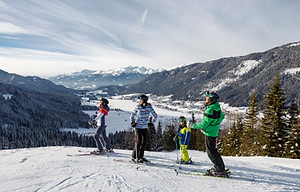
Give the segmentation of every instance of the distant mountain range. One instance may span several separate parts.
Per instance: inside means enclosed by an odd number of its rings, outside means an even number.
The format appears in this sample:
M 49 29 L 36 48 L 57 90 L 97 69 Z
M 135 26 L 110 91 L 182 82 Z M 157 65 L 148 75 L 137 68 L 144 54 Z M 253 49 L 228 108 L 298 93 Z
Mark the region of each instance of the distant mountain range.
M 66 95 L 64 94 L 71 94 L 72 90 L 60 85 L 57 85 L 50 81 L 36 76 L 29 76 L 25 77 L 20 75 L 6 72 L 0 69 L 0 83 L 11 85 L 24 89 L 35 90 L 35 91 L 44 92 Z
M 78 90 L 89 90 L 97 88 L 101 86 L 105 86 L 116 85 L 120 86 L 132 84 L 136 83 L 149 76 L 150 74 L 162 71 L 163 70 L 154 70 L 149 68 L 133 66 L 129 66 L 129 67 L 117 69 L 117 70 L 102 71 L 82 70 L 81 72 L 77 72 L 69 74 L 65 74 L 52 77 L 48 79 L 57 84 L 66 86 L 66 87 Z
M 127 86 L 126 88 L 113 86 L 113 89 L 103 88 L 105 90 L 114 90 L 109 94 L 142 93 L 148 93 L 158 95 L 173 95 L 171 99 L 188 100 L 203 100 L 205 96 L 205 92 L 209 90 L 217 92 L 220 96 L 220 100 L 228 103 L 233 106 L 246 106 L 250 98 L 251 91 L 255 90 L 257 94 L 259 103 L 261 103 L 269 85 L 271 84 L 276 73 L 281 77 L 282 86 L 286 93 L 286 100 L 288 104 L 294 98 L 299 104 L 300 76 L 300 42 L 296 42 L 277 47 L 260 53 L 254 53 L 244 56 L 224 58 L 203 63 L 196 63 L 180 67 L 170 70 L 152 74 L 135 84 Z
M 71 93 L 75 89 L 90 89 L 99 87 L 104 92 L 108 92 L 109 95 L 134 93 L 142 93 L 160 95 L 172 95 L 172 100 L 192 100 L 196 101 L 203 100 L 207 90 L 216 91 L 220 96 L 220 101 L 228 103 L 232 106 L 246 106 L 250 98 L 251 91 L 256 91 L 260 104 L 262 103 L 263 97 L 277 72 L 281 79 L 282 86 L 286 93 L 286 102 L 289 103 L 293 99 L 300 103 L 299 91 L 300 89 L 300 42 L 295 42 L 284 45 L 268 50 L 264 52 L 254 53 L 243 56 L 223 58 L 203 63 L 197 63 L 186 65 L 167 71 L 156 71 L 151 69 L 134 67 L 129 67 L 118 70 L 110 71 L 93 71 L 85 70 L 68 75 L 62 75 L 50 78 L 54 82 L 65 85 L 73 89 L 69 89 L 63 86 L 58 86 L 48 80 L 30 76 L 25 77 L 0 70 L 0 83 L 12 85 L 23 88 L 36 90 L 40 92 L 51 92 L 57 94 Z

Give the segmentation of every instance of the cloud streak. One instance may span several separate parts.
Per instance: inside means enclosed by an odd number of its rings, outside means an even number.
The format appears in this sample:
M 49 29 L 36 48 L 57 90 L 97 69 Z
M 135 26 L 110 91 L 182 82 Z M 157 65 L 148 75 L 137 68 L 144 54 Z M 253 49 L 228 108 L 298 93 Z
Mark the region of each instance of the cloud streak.
M 14 1 L 0 1 L 0 68 L 12 72 L 34 75 L 27 70 L 30 63 L 35 66 L 47 67 L 53 65 L 68 66 L 49 70 L 49 75 L 84 69 L 103 70 L 133 65 L 169 69 L 179 65 L 197 62 L 202 62 L 223 57 L 242 55 L 265 50 L 289 42 L 299 41 L 300 27 L 298 23 L 300 16 L 298 9 L 300 2 L 291 0 L 287 2 L 275 0 L 241 2 L 237 0 L 231 1 L 220 0 L 211 2 L 207 1 L 160 1 L 156 0 L 148 1 L 96 1 L 88 0 L 84 1 L 76 0 L 27 1 L 18 0 Z M 23 60 L 30 61 L 25 65 Z M 3 63 L 11 63 L 11 67 Z M 35 75 L 39 75 L 36 69 Z

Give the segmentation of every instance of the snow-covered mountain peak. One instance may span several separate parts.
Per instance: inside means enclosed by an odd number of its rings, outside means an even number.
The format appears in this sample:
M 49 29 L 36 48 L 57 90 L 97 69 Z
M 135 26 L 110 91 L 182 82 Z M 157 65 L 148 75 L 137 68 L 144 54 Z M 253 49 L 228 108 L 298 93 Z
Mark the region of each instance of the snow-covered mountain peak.
M 106 71 L 102 71 L 102 70 L 92 73 L 95 74 L 103 74 L 107 75 L 118 76 L 122 74 L 123 73 L 129 74 L 132 73 L 136 73 L 146 75 L 152 74 L 153 73 L 163 71 L 161 70 L 155 70 L 151 68 L 142 67 L 134 66 L 129 66 L 127 67 L 121 68 L 108 70 Z
M 63 85 L 69 88 L 77 89 L 81 90 L 82 89 L 94 89 L 99 86 L 120 85 L 126 85 L 135 83 L 139 81 L 143 78 L 153 73 L 157 72 L 161 72 L 163 70 L 155 70 L 150 68 L 134 66 L 130 66 L 122 68 L 107 70 L 106 71 L 102 70 L 97 71 L 95 70 L 88 70 L 86 69 L 79 72 L 75 72 L 70 74 L 65 74 L 48 78 L 52 81 L 57 84 Z

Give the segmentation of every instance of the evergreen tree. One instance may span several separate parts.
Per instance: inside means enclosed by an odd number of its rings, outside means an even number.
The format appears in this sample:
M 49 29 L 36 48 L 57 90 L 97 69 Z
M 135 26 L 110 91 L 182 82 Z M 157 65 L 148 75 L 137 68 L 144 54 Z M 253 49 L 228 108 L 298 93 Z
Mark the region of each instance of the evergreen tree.
M 275 157 L 280 157 L 284 156 L 285 152 L 284 146 L 287 140 L 287 129 L 285 117 L 285 101 L 284 92 L 280 84 L 280 79 L 278 74 L 276 74 L 273 80 L 273 84 L 269 85 L 269 89 L 264 96 L 264 100 L 263 105 L 265 109 L 263 111 L 262 125 L 261 128 L 263 133 L 261 142 L 263 151 L 262 155 L 274 156 Z
M 191 129 L 190 143 L 188 148 L 192 150 L 194 150 L 205 151 L 206 147 L 205 149 L 205 136 L 201 131 L 200 129 Z
M 244 123 L 244 127 L 242 135 L 241 149 L 240 153 L 244 156 L 251 156 L 256 155 L 258 154 L 259 142 L 257 133 L 258 134 L 259 133 L 257 129 L 258 121 L 258 115 L 259 111 L 257 101 L 256 93 L 253 91 L 251 94 L 250 103 L 249 101 L 249 106 L 246 110 L 246 114 L 243 123 Z
M 157 151 L 161 151 L 162 150 L 164 141 L 163 140 L 162 128 L 161 121 L 159 121 L 158 124 L 156 135 L 156 146 L 155 150 Z
M 225 135 L 223 145 L 221 149 L 219 150 L 221 154 L 225 155 L 234 156 L 238 155 L 239 157 L 241 154 L 240 149 L 242 141 L 243 127 L 242 119 L 240 116 L 237 120 L 237 122 L 234 122 L 232 126 L 229 130 L 227 134 Z
M 148 131 L 149 129 L 149 133 L 148 133 L 149 135 L 148 140 L 146 146 L 146 150 L 150 151 L 154 151 L 156 148 L 156 132 L 154 124 L 153 126 L 149 126 Z
M 163 149 L 167 151 L 171 151 L 175 150 L 175 146 L 176 147 L 174 142 L 173 139 L 176 135 L 177 131 L 176 133 L 175 126 L 171 125 L 168 125 L 165 130 L 163 134 L 163 139 L 164 143 L 163 145 Z
M 192 150 L 206 151 L 204 150 L 206 149 L 205 142 L 205 136 L 200 129 L 191 129 L 191 133 L 189 146 L 188 148 Z M 192 113 L 192 124 L 196 123 L 194 113 Z
M 298 117 L 299 113 L 298 107 L 294 99 L 291 104 L 291 106 L 289 106 L 288 113 L 289 118 L 288 123 L 288 130 L 289 135 L 287 143 L 285 145 L 286 157 L 291 158 L 300 158 L 300 125 L 300 121 Z

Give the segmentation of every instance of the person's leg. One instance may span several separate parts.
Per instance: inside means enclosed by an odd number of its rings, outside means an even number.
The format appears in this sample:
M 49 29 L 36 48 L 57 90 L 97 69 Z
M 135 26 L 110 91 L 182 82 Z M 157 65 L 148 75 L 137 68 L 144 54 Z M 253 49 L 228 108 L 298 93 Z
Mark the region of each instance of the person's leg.
M 110 141 L 106 134 L 106 125 L 102 133 L 102 136 L 106 144 L 106 150 L 110 150 L 111 148 Z
M 189 155 L 187 149 L 187 145 L 181 145 L 180 147 L 180 151 L 182 154 L 182 158 L 184 162 L 188 162 L 189 160 Z
M 144 152 L 146 145 L 148 141 L 148 129 L 141 129 L 141 144 L 139 158 L 143 158 L 144 156 Z
M 206 147 L 208 156 L 213 164 L 217 172 L 221 172 L 225 171 L 225 166 L 223 160 L 217 150 L 216 145 L 217 139 L 218 138 L 214 137 L 205 136 Z
M 100 136 L 103 131 L 105 127 L 101 126 L 97 128 L 94 136 L 94 141 L 95 139 L 96 145 L 98 150 L 101 151 L 103 150 L 103 147 L 100 141 Z
M 132 153 L 132 157 L 133 159 L 137 159 L 140 158 L 139 152 L 140 153 L 141 142 L 142 138 L 140 137 L 142 137 L 141 130 L 143 129 L 140 129 L 136 128 L 135 131 L 136 143 L 134 147 L 134 149 Z M 136 156 L 137 153 L 137 158 Z

